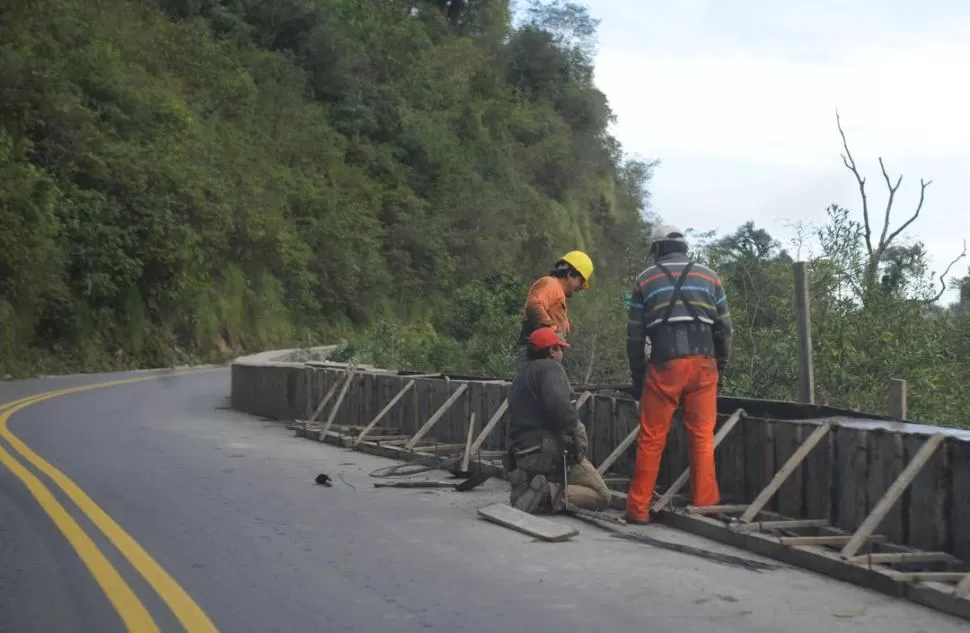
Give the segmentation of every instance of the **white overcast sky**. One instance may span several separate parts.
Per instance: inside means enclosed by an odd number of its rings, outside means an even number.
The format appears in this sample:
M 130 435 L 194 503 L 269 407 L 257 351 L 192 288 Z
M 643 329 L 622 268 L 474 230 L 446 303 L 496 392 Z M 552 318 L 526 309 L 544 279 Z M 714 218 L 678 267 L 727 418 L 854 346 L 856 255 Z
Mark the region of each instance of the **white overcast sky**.
M 970 6 L 966 0 L 855 0 L 849 3 L 826 0 L 580 0 L 599 21 L 596 84 L 606 95 L 618 119 L 613 132 L 630 154 L 661 161 L 651 185 L 653 211 L 669 222 L 702 231 L 713 229 L 725 234 L 750 219 L 787 245 L 794 233 L 787 220 L 823 221 L 828 204 L 837 203 L 861 215 L 856 183 L 839 158 L 842 150 L 834 116 L 837 107 L 854 157 L 866 179 L 872 207 L 881 215 L 887 192 L 876 158 L 881 154 L 891 175 L 904 175 L 892 226 L 911 213 L 918 198 L 920 177 L 932 180 L 922 214 L 906 233 L 928 245 L 932 267 L 941 272 L 970 236 L 970 215 L 963 188 L 970 170 Z M 965 275 L 968 260 L 961 261 L 951 272 Z M 949 291 L 943 301 L 955 299 Z

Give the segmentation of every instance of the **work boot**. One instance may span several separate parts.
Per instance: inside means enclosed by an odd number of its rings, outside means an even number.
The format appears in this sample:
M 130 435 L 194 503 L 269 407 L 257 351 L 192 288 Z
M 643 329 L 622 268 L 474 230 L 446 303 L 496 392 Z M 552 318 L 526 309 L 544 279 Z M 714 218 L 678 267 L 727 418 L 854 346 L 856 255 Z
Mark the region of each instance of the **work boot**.
M 528 487 L 516 500 L 513 505 L 517 509 L 530 514 L 534 513 L 540 506 L 545 501 L 549 498 L 549 485 L 544 475 L 540 474 L 534 476 Z
M 515 506 L 520 496 L 528 490 L 530 479 L 526 472 L 519 469 L 515 469 L 509 474 L 510 492 L 510 497 L 509 504 Z

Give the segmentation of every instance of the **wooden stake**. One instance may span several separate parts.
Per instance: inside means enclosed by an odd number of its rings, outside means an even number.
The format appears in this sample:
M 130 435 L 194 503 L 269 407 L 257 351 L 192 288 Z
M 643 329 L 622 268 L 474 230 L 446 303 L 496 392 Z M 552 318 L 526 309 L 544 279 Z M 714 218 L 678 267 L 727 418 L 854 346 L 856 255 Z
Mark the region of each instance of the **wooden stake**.
M 476 454 L 485 440 L 498 424 L 509 407 L 509 402 L 507 397 L 492 416 L 487 424 L 480 433 L 471 446 L 470 453 Z
M 354 441 L 355 444 L 360 442 L 385 415 L 389 413 L 392 409 L 415 384 L 415 380 L 410 380 L 392 399 L 367 425 L 356 438 Z
M 690 471 L 689 466 L 668 489 L 652 506 L 652 511 L 659 511 L 665 508 L 672 500 L 680 490 L 689 481 Z M 714 444 L 715 448 L 719 445 L 724 438 L 730 433 L 739 421 L 745 410 L 739 408 L 733 413 L 717 432 L 714 439 Z
M 907 384 L 906 380 L 895 378 L 891 380 L 890 389 L 890 395 L 889 414 L 892 419 L 900 421 L 905 420 L 907 415 Z
M 440 419 L 465 391 L 468 387 L 468 383 L 462 382 L 458 388 L 446 401 L 424 424 L 405 446 L 406 449 L 411 450 L 417 443 Z
M 875 530 L 904 492 L 912 483 L 914 479 L 943 441 L 945 436 L 941 433 L 933 435 L 926 441 L 900 474 L 842 549 L 841 554 L 842 558 L 850 558 L 856 554 L 868 536 Z
M 781 486 L 791 475 L 811 451 L 831 429 L 831 422 L 827 421 L 813 432 L 799 447 L 786 462 L 784 466 L 777 472 L 771 481 L 760 493 L 739 519 L 743 523 L 749 523 L 755 518 Z
M 469 423 L 464 450 L 464 454 L 461 461 L 460 471 L 464 473 L 468 472 L 471 456 L 471 446 L 474 438 L 475 422 L 476 415 L 473 411 L 470 415 Z
M 579 397 L 576 402 L 575 407 L 578 413 L 582 409 L 593 394 L 589 391 L 584 391 Z
M 341 390 L 324 426 L 321 431 L 320 437 L 324 438 L 329 430 L 335 419 L 341 405 L 345 397 L 356 371 L 356 366 L 353 366 L 349 372 Z

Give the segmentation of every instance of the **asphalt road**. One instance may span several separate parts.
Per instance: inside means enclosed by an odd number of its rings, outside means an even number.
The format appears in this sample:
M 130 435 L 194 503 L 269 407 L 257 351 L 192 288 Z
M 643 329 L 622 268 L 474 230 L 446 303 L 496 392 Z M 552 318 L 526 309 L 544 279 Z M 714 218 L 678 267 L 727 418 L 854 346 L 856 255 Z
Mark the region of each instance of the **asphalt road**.
M 476 518 L 476 506 L 508 497 L 504 483 L 493 480 L 474 492 L 374 489 L 370 471 L 393 462 L 294 437 L 279 424 L 228 411 L 229 371 L 224 369 L 187 376 L 162 378 L 73 393 L 32 404 L 0 425 L 0 633 L 128 631 L 119 611 L 148 618 L 130 630 L 183 631 L 178 614 L 196 631 L 255 632 L 475 632 L 544 633 L 644 631 L 653 633 L 851 631 L 966 632 L 967 623 L 928 609 L 786 566 L 660 526 L 641 528 L 652 537 L 705 551 L 690 554 L 618 539 L 595 527 L 576 522 L 581 535 L 568 543 L 547 544 Z M 0 384 L 0 403 L 59 388 L 120 378 L 103 374 Z M 320 471 L 337 482 L 331 489 L 312 483 Z M 750 570 L 751 561 L 774 565 L 774 569 Z M 74 545 L 51 517 L 68 526 Z M 23 478 L 39 482 L 29 489 Z

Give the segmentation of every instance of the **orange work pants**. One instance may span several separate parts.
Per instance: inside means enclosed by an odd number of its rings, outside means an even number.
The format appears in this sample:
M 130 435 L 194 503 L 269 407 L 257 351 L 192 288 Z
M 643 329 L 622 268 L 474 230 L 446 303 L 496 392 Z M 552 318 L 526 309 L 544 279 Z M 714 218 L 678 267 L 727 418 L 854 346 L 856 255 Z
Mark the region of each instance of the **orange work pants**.
M 698 506 L 719 504 L 720 499 L 715 470 L 713 437 L 717 416 L 716 404 L 718 373 L 715 359 L 707 356 L 692 356 L 649 365 L 640 402 L 640 431 L 638 435 L 635 468 L 630 484 L 627 501 L 627 513 L 632 519 L 646 521 L 649 517 L 649 511 L 672 417 L 683 397 L 683 418 L 689 439 L 690 479 L 693 504 Z

